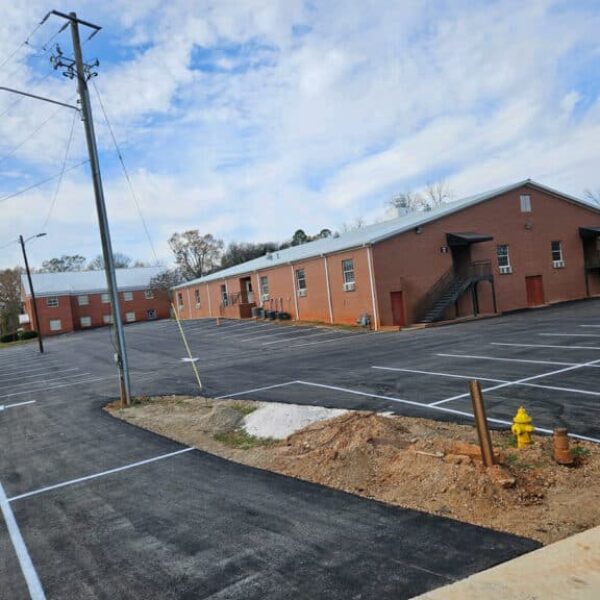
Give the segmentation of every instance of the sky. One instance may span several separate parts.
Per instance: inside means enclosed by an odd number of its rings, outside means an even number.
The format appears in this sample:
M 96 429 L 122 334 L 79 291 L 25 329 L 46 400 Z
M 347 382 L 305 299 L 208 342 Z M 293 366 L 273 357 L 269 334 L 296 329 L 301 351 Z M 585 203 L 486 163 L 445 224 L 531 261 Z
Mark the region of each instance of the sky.
M 57 42 L 66 56 L 72 55 L 69 31 L 57 33 L 63 22 L 53 16 L 24 42 L 48 10 L 76 11 L 80 18 L 102 25 L 102 31 L 84 44 L 85 59 L 100 61 L 95 80 L 119 144 L 158 259 L 167 266 L 172 260 L 167 241 L 172 232 L 194 229 L 231 241 L 284 241 L 299 227 L 312 234 L 326 227 L 335 230 L 362 217 L 368 223 L 384 217 L 387 202 L 397 193 L 420 190 L 429 182 L 445 179 L 456 199 L 528 178 L 582 198 L 585 189 L 600 189 L 600 2 L 591 1 L 513 0 L 325 0 L 139 0 L 73 1 L 68 5 L 40 0 L 0 0 L 0 84 L 71 103 L 76 101 L 76 83 L 51 68 L 49 58 Z M 48 234 L 27 244 L 33 266 L 52 256 L 78 253 L 90 259 L 101 252 L 89 165 L 76 166 L 87 158 L 83 126 L 75 111 L 0 91 L 0 268 L 21 264 L 18 234 L 28 237 L 42 231 Z M 95 91 L 91 86 L 95 124 L 114 250 L 144 261 L 154 261 L 154 255 L 115 152 Z M 52 181 L 10 198 L 6 197 L 53 176 Z

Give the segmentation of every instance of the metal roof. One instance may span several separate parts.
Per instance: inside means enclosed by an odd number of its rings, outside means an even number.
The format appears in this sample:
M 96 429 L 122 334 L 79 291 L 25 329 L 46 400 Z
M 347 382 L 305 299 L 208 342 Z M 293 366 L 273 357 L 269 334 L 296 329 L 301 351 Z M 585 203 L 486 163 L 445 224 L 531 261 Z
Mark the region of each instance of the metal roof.
M 172 289 L 184 288 L 192 285 L 265 270 L 279 265 L 293 263 L 312 258 L 344 251 L 363 246 L 371 245 L 412 229 L 434 221 L 464 209 L 526 185 L 554 195 L 599 213 L 600 210 L 582 200 L 527 179 L 476 195 L 442 205 L 430 211 L 424 212 L 420 211 L 345 233 L 339 236 L 322 239 L 281 250 L 263 256 L 176 286 Z
M 100 293 L 107 292 L 106 276 L 104 270 L 98 271 L 74 271 L 50 273 L 32 273 L 32 280 L 36 296 L 60 295 L 94 293 Z M 128 291 L 147 288 L 152 278 L 165 270 L 163 267 L 144 267 L 141 268 L 116 269 L 117 288 L 121 291 Z M 21 282 L 27 296 L 30 295 L 28 283 L 26 275 L 21 275 Z

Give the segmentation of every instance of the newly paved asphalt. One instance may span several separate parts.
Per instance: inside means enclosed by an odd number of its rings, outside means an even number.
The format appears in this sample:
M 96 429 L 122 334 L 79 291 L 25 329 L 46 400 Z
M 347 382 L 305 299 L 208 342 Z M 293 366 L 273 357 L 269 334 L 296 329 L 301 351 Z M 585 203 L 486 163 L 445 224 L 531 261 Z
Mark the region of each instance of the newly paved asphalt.
M 184 447 L 110 417 L 100 409 L 117 392 L 109 333 L 103 329 L 48 339 L 46 355 L 38 355 L 34 344 L 0 351 L 0 503 L 4 517 L 0 522 L 0 598 L 26 598 L 38 579 L 47 598 L 407 598 L 537 547 L 531 541 L 379 503 L 228 462 L 195 450 L 174 454 Z M 482 377 L 490 419 L 508 422 L 521 402 L 527 406 L 539 428 L 565 425 L 575 434 L 600 440 L 597 383 L 600 363 L 600 301 L 590 301 L 504 317 L 420 331 L 374 334 L 264 324 L 202 321 L 185 323 L 207 394 L 383 410 L 468 421 L 467 378 Z M 195 393 L 195 382 L 173 322 L 134 324 L 126 330 L 135 394 Z

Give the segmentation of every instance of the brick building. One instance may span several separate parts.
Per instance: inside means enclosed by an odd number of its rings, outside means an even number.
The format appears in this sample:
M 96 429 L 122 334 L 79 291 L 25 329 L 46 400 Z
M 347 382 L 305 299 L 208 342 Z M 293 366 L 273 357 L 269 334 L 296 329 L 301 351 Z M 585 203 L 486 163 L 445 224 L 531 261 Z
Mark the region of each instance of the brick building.
M 50 335 L 111 324 L 113 321 L 110 300 L 104 271 L 82 271 L 80 272 L 38 273 L 32 274 L 33 285 L 36 297 L 42 335 Z M 142 268 L 116 269 L 116 275 L 120 301 L 120 308 L 123 322 L 130 322 L 159 319 L 169 317 L 170 313 L 170 300 L 164 295 L 156 294 L 149 288 L 150 280 L 164 269 L 158 267 Z M 37 330 L 32 306 L 27 277 L 22 275 L 22 294 L 27 320 Z
M 294 320 L 354 324 L 364 314 L 375 328 L 451 319 L 471 314 L 502 312 L 534 306 L 600 295 L 600 211 L 587 203 L 527 179 L 518 183 L 441 206 L 428 212 L 415 212 L 332 238 L 323 239 L 278 251 L 173 288 L 174 301 L 182 318 L 217 317 L 248 318 L 255 307 L 289 313 Z

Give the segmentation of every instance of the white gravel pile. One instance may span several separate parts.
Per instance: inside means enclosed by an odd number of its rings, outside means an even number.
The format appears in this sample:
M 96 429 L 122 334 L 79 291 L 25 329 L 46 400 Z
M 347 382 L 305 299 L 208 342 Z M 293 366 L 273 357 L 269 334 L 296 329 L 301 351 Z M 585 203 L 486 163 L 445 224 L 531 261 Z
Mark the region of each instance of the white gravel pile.
M 244 429 L 251 435 L 264 438 L 283 439 L 312 423 L 319 421 L 333 418 L 346 413 L 346 410 L 338 409 L 331 409 L 313 406 L 277 403 L 265 403 L 262 407 L 249 414 L 244 418 L 243 425 Z

